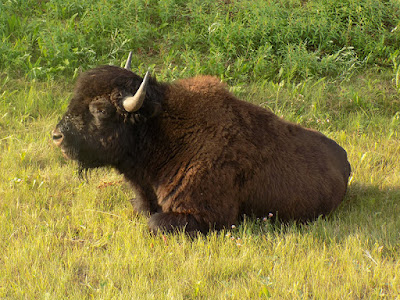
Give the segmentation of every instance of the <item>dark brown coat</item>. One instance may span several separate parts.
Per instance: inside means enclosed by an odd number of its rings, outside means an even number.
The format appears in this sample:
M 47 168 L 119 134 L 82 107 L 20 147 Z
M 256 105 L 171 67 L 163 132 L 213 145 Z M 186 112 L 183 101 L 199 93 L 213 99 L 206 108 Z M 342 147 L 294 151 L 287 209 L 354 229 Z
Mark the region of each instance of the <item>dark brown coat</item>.
M 237 99 L 218 79 L 206 76 L 176 81 L 171 84 L 161 84 L 152 80 L 142 109 L 133 114 L 124 112 L 120 104 L 121 97 L 129 91 L 135 91 L 140 83 L 132 72 L 113 67 L 103 67 L 81 77 L 67 113 L 56 129 L 56 133 L 63 136 L 62 141 L 55 139 L 66 155 L 79 161 L 84 168 L 111 165 L 120 171 L 132 185 L 137 197 L 132 201 L 135 210 L 150 213 L 149 226 L 153 231 L 162 230 L 169 231 L 175 228 L 184 228 L 188 231 L 207 231 L 211 228 L 219 229 L 234 224 L 242 214 L 263 217 L 271 213 L 283 220 L 309 220 L 329 213 L 339 205 L 345 195 L 350 169 L 346 153 L 339 145 L 319 132 L 285 121 L 266 109 Z M 89 76 L 101 72 L 108 75 L 108 87 Z M 106 108 L 108 117 L 97 116 L 96 107 Z M 88 93 L 86 81 L 93 86 Z M 113 83 L 118 76 L 120 84 Z

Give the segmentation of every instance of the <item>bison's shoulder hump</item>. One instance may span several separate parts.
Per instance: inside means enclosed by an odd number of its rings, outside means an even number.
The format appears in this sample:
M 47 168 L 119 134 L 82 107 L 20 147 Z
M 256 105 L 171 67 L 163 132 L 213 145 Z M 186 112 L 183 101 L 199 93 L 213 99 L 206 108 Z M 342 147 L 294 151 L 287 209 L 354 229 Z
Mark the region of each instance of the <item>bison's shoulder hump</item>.
M 175 82 L 178 85 L 192 92 L 203 92 L 207 90 L 212 90 L 216 89 L 219 90 L 223 89 L 227 89 L 227 85 L 226 84 L 221 82 L 219 78 L 212 76 L 196 76 L 196 77 L 185 79 L 179 80 Z

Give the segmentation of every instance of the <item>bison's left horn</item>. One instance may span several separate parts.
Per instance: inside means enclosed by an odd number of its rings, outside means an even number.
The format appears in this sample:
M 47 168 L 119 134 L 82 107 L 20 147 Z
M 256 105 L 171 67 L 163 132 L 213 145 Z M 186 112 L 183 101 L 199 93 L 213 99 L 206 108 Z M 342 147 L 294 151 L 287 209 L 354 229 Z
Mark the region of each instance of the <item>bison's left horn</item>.
M 149 78 L 149 72 L 147 72 L 140 86 L 135 95 L 127 97 L 123 99 L 123 105 L 124 109 L 128 112 L 134 112 L 140 109 L 143 104 L 146 94 L 146 89 L 148 84 Z
M 131 70 L 131 66 L 132 54 L 132 50 L 129 54 L 128 58 L 125 65 L 125 69 L 130 70 Z

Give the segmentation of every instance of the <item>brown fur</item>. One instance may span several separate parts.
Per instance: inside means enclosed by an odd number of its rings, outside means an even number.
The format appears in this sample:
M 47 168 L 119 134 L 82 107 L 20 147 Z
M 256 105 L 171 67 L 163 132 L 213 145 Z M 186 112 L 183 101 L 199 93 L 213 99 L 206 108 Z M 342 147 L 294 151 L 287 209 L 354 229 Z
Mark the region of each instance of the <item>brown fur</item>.
M 180 150 L 162 167 L 156 165 L 151 168 L 156 171 L 159 185 L 156 191 L 162 210 L 201 216 L 209 224 L 228 225 L 234 223 L 240 214 L 265 216 L 270 212 L 278 214 L 281 219 L 295 219 L 306 220 L 331 211 L 340 203 L 345 193 L 350 169 L 345 152 L 335 143 L 319 133 L 282 120 L 271 112 L 248 103 L 235 99 L 216 78 L 209 77 L 200 77 L 177 82 L 167 90 L 165 111 L 161 118 L 160 128 L 167 139 L 179 140 L 179 144 L 173 145 Z
M 172 84 L 160 84 L 153 80 L 151 84 L 158 91 L 146 98 L 147 105 L 143 109 L 144 121 L 127 123 L 128 116 L 112 121 L 119 125 L 118 137 L 114 131 L 110 144 L 105 152 L 112 152 L 111 158 L 101 159 L 100 165 L 110 164 L 123 173 L 136 191 L 137 197 L 132 202 L 136 210 L 150 213 L 149 227 L 154 231 L 161 230 L 167 231 L 183 227 L 188 231 L 207 231 L 211 228 L 219 229 L 234 224 L 242 214 L 262 217 L 272 213 L 282 220 L 309 220 L 329 213 L 337 207 L 345 195 L 350 168 L 345 151 L 333 141 L 320 133 L 283 120 L 267 110 L 252 104 L 239 100 L 227 90 L 225 85 L 214 77 L 205 76 L 177 81 Z M 108 99 L 116 106 L 115 111 L 121 110 L 116 100 Z M 156 112 L 145 116 L 145 110 Z M 157 106 L 158 110 L 151 110 L 152 106 Z M 90 92 L 90 99 L 96 93 Z M 92 132 L 93 137 L 100 133 Z M 121 90 L 122 95 L 128 88 Z M 160 95 L 159 100 L 153 95 Z M 62 121 L 57 128 L 62 128 Z M 140 84 L 135 82 L 135 88 Z M 82 161 L 86 159 L 75 158 Z

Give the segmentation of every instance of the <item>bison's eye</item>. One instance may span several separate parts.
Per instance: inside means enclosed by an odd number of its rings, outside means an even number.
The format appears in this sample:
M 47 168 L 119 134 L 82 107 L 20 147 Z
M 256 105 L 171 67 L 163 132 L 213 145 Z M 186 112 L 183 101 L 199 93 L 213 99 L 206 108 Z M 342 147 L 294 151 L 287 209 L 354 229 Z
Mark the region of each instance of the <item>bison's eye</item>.
M 102 119 L 107 118 L 111 116 L 116 112 L 115 108 L 110 102 L 105 99 L 99 99 L 90 103 L 89 108 L 90 111 L 93 116 L 97 118 Z

